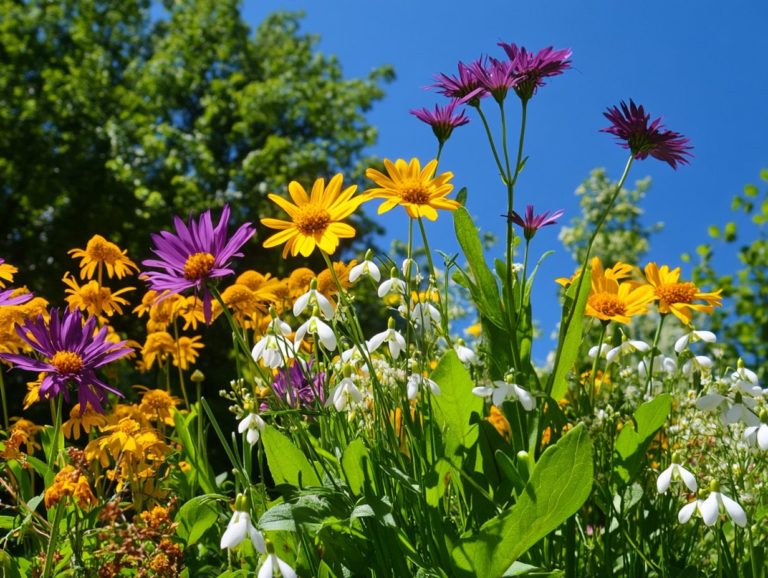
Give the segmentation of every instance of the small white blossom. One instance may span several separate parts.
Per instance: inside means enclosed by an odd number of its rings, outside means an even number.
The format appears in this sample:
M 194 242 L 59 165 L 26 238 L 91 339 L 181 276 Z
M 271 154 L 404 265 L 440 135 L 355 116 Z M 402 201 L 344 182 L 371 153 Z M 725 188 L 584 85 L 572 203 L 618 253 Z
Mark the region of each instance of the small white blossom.
M 691 376 L 694 371 L 698 371 L 702 373 L 708 373 L 713 366 L 713 362 L 708 356 L 695 356 L 688 360 L 683 366 L 682 371 L 684 375 Z
M 378 297 L 383 298 L 389 294 L 397 294 L 404 295 L 406 291 L 406 286 L 403 280 L 396 277 L 392 277 L 388 280 L 382 282 L 378 289 Z
M 411 317 L 414 321 L 418 330 L 421 331 L 428 331 L 432 328 L 432 324 L 439 327 L 441 320 L 441 315 L 437 308 L 430 302 L 417 302 L 412 309 Z
M 249 413 L 245 418 L 240 421 L 238 428 L 238 432 L 242 434 L 247 431 L 246 438 L 248 442 L 251 446 L 255 445 L 258 441 L 261 433 L 264 429 L 266 424 L 258 414 L 253 413 Z
M 768 450 L 768 424 L 764 423 L 760 423 L 759 425 L 750 426 L 746 428 L 743 434 L 743 439 L 748 443 L 757 445 L 762 450 Z
M 299 297 L 294 304 L 293 309 L 294 316 L 299 317 L 309 305 L 318 307 L 320 311 L 326 319 L 332 319 L 334 314 L 334 307 L 330 300 L 314 288 L 310 288 L 307 292 Z
M 677 364 L 675 359 L 659 354 L 653 358 L 653 371 L 655 375 L 661 372 L 668 374 L 673 374 L 677 369 Z M 647 378 L 650 361 L 644 359 L 639 362 L 637 369 L 638 374 L 642 380 Z
M 333 405 L 336 410 L 340 412 L 350 408 L 354 404 L 360 403 L 363 399 L 363 395 L 357 387 L 351 377 L 346 377 L 334 388 L 326 402 L 326 406 Z
M 683 352 L 689 345 L 691 343 L 699 341 L 703 341 L 709 343 L 716 343 L 716 335 L 709 331 L 700 331 L 694 330 L 677 339 L 674 345 L 674 350 L 679 354 Z
M 295 355 L 293 346 L 290 342 L 284 335 L 272 333 L 268 333 L 257 342 L 252 350 L 252 356 L 255 362 L 262 360 L 265 365 L 273 369 L 283 367 L 286 359 L 292 359 Z
M 664 493 L 669 489 L 671 481 L 674 479 L 681 479 L 691 492 L 697 492 L 698 486 L 693 474 L 682 466 L 676 463 L 673 463 L 661 473 L 657 479 L 657 489 L 660 494 Z
M 297 329 L 294 341 L 294 347 L 298 350 L 302 341 L 307 333 L 311 334 L 317 337 L 325 348 L 331 351 L 335 350 L 337 346 L 337 341 L 336 336 L 331 327 L 314 315 Z
M 612 364 L 618 357 L 622 357 L 625 355 L 630 354 L 636 351 L 644 353 L 650 350 L 650 345 L 640 340 L 627 340 L 622 342 L 619 346 L 612 349 L 606 353 L 607 364 Z
M 599 357 L 605 357 L 606 353 L 612 348 L 607 344 L 604 343 L 600 345 L 599 352 Z M 598 346 L 596 345 L 589 348 L 588 355 L 590 359 L 595 359 L 598 355 Z
M 526 411 L 532 411 L 536 406 L 536 400 L 530 393 L 516 384 L 503 381 L 494 381 L 491 386 L 473 388 L 472 393 L 480 397 L 490 397 L 494 406 L 500 407 L 505 400 L 509 399 L 518 400 Z
M 479 363 L 479 359 L 476 353 L 471 349 L 462 343 L 454 343 L 453 348 L 457 354 L 459 359 L 462 363 L 470 365 Z
M 407 398 L 411 400 L 416 398 L 420 389 L 426 388 L 431 391 L 433 395 L 441 395 L 441 390 L 438 384 L 432 380 L 417 373 L 412 373 L 408 379 L 407 386 Z
M 273 578 L 276 570 L 281 578 L 296 578 L 297 575 L 294 569 L 284 561 L 277 556 L 274 552 L 268 554 L 267 558 L 259 571 L 257 578 Z
M 367 259 L 356 265 L 349 270 L 349 279 L 350 283 L 355 283 L 360 277 L 364 275 L 369 277 L 379 284 L 381 278 L 381 274 L 379 268 L 373 261 Z
M 255 549 L 262 553 L 266 551 L 265 546 L 264 539 L 261 533 L 253 526 L 249 513 L 244 511 L 235 511 L 227 526 L 225 531 L 221 538 L 220 545 L 221 549 L 233 548 L 237 546 L 246 539 L 250 539 Z
M 394 359 L 397 359 L 406 346 L 406 342 L 403 336 L 393 328 L 388 328 L 388 329 L 373 336 L 367 343 L 368 349 L 372 352 L 377 350 L 383 343 L 387 343 L 390 353 Z
M 731 379 L 736 387 L 744 393 L 751 396 L 759 396 L 763 394 L 763 391 L 759 383 L 758 377 L 756 373 L 743 366 L 743 364 L 739 362 L 739 367 L 731 375 Z
M 714 525 L 718 518 L 721 506 L 729 516 L 739 527 L 745 527 L 747 523 L 747 519 L 746 514 L 742 507 L 734 500 L 714 489 L 705 500 L 697 499 L 684 506 L 680 511 L 678 515 L 678 519 L 680 523 L 686 523 L 692 516 L 694 512 L 698 510 L 706 526 L 710 526 Z

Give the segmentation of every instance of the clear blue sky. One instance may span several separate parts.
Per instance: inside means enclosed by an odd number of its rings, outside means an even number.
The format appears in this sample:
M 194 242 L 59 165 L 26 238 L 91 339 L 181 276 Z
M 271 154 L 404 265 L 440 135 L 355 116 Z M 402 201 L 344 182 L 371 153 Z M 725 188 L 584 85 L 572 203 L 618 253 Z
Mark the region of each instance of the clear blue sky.
M 423 90 L 437 72 L 455 73 L 457 60 L 470 61 L 485 53 L 502 57 L 497 41 L 514 42 L 535 50 L 551 45 L 573 48 L 573 69 L 551 80 L 530 103 L 526 154 L 531 155 L 516 191 L 516 209 L 531 201 L 540 210 L 565 208 L 565 220 L 579 212 L 574 190 L 594 166 L 605 166 L 611 178 L 619 178 L 627 153 L 616 145 L 612 136 L 597 132 L 607 124 L 601 113 L 609 106 L 631 97 L 655 116 L 663 116 L 666 126 L 689 137 L 695 149 L 691 164 L 675 170 L 653 159 L 635 163 L 629 181 L 651 175 L 654 184 L 645 201 L 647 222 L 663 221 L 666 229 L 652 240 L 651 259 L 678 265 L 680 256 L 706 241 L 706 226 L 731 220 L 730 199 L 746 182 L 757 182 L 760 169 L 768 165 L 768 71 L 765 67 L 768 2 L 757 0 L 730 3 L 692 0 L 629 2 L 608 1 L 486 2 L 405 1 L 372 2 L 347 0 L 307 1 L 245 0 L 245 20 L 255 24 L 272 10 L 305 10 L 303 30 L 320 35 L 320 51 L 338 56 L 347 77 L 361 76 L 380 64 L 392 64 L 398 79 L 387 87 L 387 96 L 369 115 L 370 122 L 379 128 L 379 142 L 370 152 L 382 157 L 432 159 L 437 148 L 431 130 L 407 111 L 445 101 L 438 93 Z M 505 192 L 497 176 L 481 124 L 471 111 L 472 123 L 457 130 L 443 152 L 440 168 L 454 172 L 456 186 L 469 188 L 468 208 L 482 228 L 504 238 Z M 574 265 L 557 240 L 557 227 L 549 227 L 537 236 L 533 251 L 557 250 L 541 270 L 534 312 L 548 338 L 560 315 L 552 278 L 572 273 Z M 446 215 L 428 229 L 434 248 L 450 253 L 459 250 L 451 237 L 451 219 Z M 403 238 L 407 218 L 397 209 L 380 218 L 390 238 Z M 733 258 L 717 260 L 723 272 L 738 265 Z M 543 356 L 550 344 L 537 347 L 537 357 Z

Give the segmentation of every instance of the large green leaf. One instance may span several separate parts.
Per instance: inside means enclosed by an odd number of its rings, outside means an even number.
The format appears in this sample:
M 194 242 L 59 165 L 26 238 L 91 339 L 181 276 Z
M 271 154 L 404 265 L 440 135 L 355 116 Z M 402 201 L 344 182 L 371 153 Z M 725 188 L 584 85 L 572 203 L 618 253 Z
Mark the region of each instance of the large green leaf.
M 651 441 L 658 431 L 665 423 L 671 411 L 672 405 L 672 397 L 668 394 L 661 394 L 655 398 L 642 404 L 633 415 L 633 422 L 626 423 L 617 437 L 614 447 L 619 459 L 615 463 L 614 472 L 626 483 L 632 481 L 640 468 L 643 458 Z
M 219 509 L 216 504 L 216 499 L 226 499 L 222 496 L 217 496 L 204 495 L 193 498 L 185 503 L 179 510 L 175 518 L 178 525 L 176 531 L 177 535 L 189 546 L 194 544 L 212 527 L 216 524 L 219 514 Z
M 366 477 L 366 470 L 368 467 L 369 453 L 362 439 L 358 438 L 350 443 L 344 451 L 341 461 L 342 469 L 352 492 L 356 496 L 360 496 L 363 490 Z
M 559 400 L 565 395 L 567 388 L 567 377 L 577 358 L 582 340 L 583 320 L 586 303 L 591 287 L 591 271 L 588 267 L 583 273 L 583 279 L 578 296 L 576 292 L 578 288 L 578 278 L 573 281 L 566 292 L 566 300 L 563 311 L 563 317 L 558 345 L 558 352 L 553 372 L 550 377 L 549 391 L 552 398 Z M 566 322 L 570 316 L 570 323 Z
M 320 481 L 310 463 L 301 450 L 294 445 L 290 438 L 281 433 L 272 426 L 266 426 L 262 434 L 268 464 L 274 480 L 278 484 L 287 484 L 297 487 L 320 485 Z
M 567 433 L 556 445 L 550 447 L 542 454 L 523 492 L 513 506 L 481 527 L 477 532 L 462 539 L 452 552 L 456 575 L 461 577 L 480 576 L 487 578 L 501 578 L 518 558 L 539 540 L 555 529 L 578 510 L 589 496 L 593 481 L 592 443 L 584 426 L 580 425 Z

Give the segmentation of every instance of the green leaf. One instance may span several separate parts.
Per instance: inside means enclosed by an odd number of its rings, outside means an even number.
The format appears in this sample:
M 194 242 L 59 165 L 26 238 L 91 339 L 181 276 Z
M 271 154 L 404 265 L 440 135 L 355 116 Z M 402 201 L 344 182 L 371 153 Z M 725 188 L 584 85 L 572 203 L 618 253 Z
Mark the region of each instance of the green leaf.
M 302 451 L 294 445 L 290 438 L 281 433 L 273 427 L 268 425 L 264 429 L 262 436 L 268 464 L 274 480 L 278 484 L 288 484 L 295 487 L 312 486 L 319 486 L 320 482 L 314 470 Z
M 513 506 L 481 527 L 477 533 L 462 539 L 452 552 L 456 573 L 459 577 L 481 576 L 485 578 L 500 578 L 528 549 L 578 511 L 590 494 L 593 481 L 592 443 L 584 426 L 580 424 L 542 454 L 525 489 Z
M 212 527 L 216 524 L 219 516 L 219 509 L 216 504 L 216 499 L 227 499 L 219 495 L 204 495 L 193 498 L 182 505 L 177 514 L 175 520 L 178 524 L 176 531 L 177 535 L 189 546 L 194 544 Z
M 710 225 L 707 230 L 708 231 L 708 235 L 713 238 L 719 238 L 720 236 L 720 230 L 718 226 L 714 225 Z
M 362 494 L 368 468 L 369 453 L 362 439 L 358 438 L 350 443 L 344 451 L 341 462 L 342 469 L 352 492 L 356 497 Z
M 589 266 L 583 273 L 583 279 L 578 297 L 575 292 L 578 287 L 578 278 L 574 279 L 566 292 L 566 300 L 563 311 L 563 316 L 561 324 L 559 354 L 556 360 L 554 369 L 550 377 L 549 391 L 552 398 L 559 401 L 566 393 L 568 384 L 567 377 L 577 359 L 582 340 L 583 319 L 586 303 L 591 287 L 591 270 Z M 565 324 L 572 306 L 574 308 L 570 324 Z
M 467 205 L 466 204 L 467 196 L 468 195 L 468 191 L 466 187 L 462 187 L 462 188 L 458 193 L 455 200 L 463 206 Z
M 726 224 L 724 230 L 724 238 L 727 242 L 731 242 L 736 239 L 737 229 L 736 223 L 731 221 Z
M 178 411 L 173 413 L 173 417 L 177 436 L 181 444 L 186 458 L 190 463 L 196 475 L 201 489 L 208 494 L 212 494 L 216 492 L 215 475 L 209 463 L 203 457 L 201 450 L 193 439 L 189 429 L 192 422 L 197 419 L 197 411 L 200 411 L 197 405 L 195 410 L 186 415 Z
M 561 570 L 547 570 L 519 562 L 515 562 L 503 575 L 503 578 L 508 578 L 520 576 L 524 576 L 528 578 L 561 578 L 565 573 Z
M 615 463 L 614 471 L 625 484 L 633 480 L 640 466 L 649 444 L 658 431 L 665 423 L 671 411 L 672 405 L 672 397 L 668 394 L 662 394 L 651 400 L 644 403 L 633 413 L 633 422 L 626 423 L 618 435 L 614 447 L 619 459 Z

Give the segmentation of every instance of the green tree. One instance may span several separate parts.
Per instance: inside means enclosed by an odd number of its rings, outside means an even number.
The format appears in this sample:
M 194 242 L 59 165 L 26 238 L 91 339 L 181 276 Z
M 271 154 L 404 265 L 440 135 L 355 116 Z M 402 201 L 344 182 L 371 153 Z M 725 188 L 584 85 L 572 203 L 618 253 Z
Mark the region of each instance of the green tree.
M 195 0 L 165 3 L 162 11 L 148 0 L 63 0 L 59 2 L 0 0 L 0 201 L 0 255 L 24 268 L 21 279 L 38 291 L 55 297 L 64 266 L 54 265 L 97 231 L 126 247 L 137 260 L 147 255 L 150 232 L 170 226 L 172 216 L 232 202 L 237 221 L 255 220 L 267 211 L 266 191 L 282 192 L 291 178 L 308 185 L 318 176 L 329 176 L 340 171 L 353 179 L 360 176 L 364 150 L 376 140 L 376 130 L 366 122 L 365 113 L 383 94 L 382 84 L 394 77 L 390 67 L 375 68 L 366 78 L 344 79 L 338 59 L 317 52 L 317 37 L 299 31 L 300 14 L 277 13 L 269 17 L 252 33 L 243 21 L 237 0 Z M 357 222 L 364 232 L 372 230 L 371 222 Z

